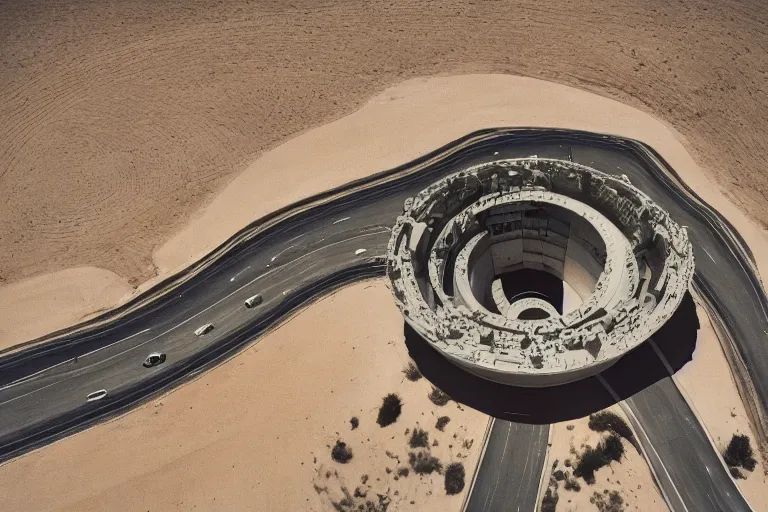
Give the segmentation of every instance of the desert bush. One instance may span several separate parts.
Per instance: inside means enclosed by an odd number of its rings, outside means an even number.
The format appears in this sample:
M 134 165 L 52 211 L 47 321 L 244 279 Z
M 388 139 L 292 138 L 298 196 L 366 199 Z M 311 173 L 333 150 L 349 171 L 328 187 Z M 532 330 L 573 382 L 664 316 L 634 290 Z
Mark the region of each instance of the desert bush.
M 556 512 L 556 507 L 559 500 L 556 488 L 548 488 L 542 500 L 541 508 L 541 512 Z
M 607 462 L 614 461 L 619 462 L 624 453 L 624 447 L 619 436 L 612 434 L 601 442 L 598 448 L 602 453 Z
M 746 478 L 741 472 L 738 467 L 734 467 L 732 465 L 729 469 L 731 476 L 735 479 L 744 479 Z
M 571 491 L 578 492 L 581 490 L 581 486 L 575 478 L 570 477 L 568 478 L 567 478 L 564 484 L 564 488 Z
M 594 414 L 590 415 L 588 425 L 591 430 L 599 432 L 612 432 L 625 439 L 630 440 L 634 439 L 633 432 L 623 418 L 610 411 L 601 411 Z
M 354 430 L 359 427 L 359 419 L 355 416 L 350 419 L 351 429 Z
M 433 386 L 431 393 L 428 395 L 431 402 L 438 406 L 443 406 L 447 404 L 450 400 L 450 396 L 445 393 L 437 388 Z
M 465 470 L 462 463 L 452 463 L 447 466 L 444 477 L 444 482 L 446 493 L 449 495 L 459 494 L 463 489 L 465 485 Z
M 424 448 L 428 447 L 429 443 L 428 438 L 428 432 L 417 427 L 413 431 L 410 438 L 409 443 L 410 448 Z
M 574 476 L 582 478 L 589 484 L 594 484 L 595 480 L 594 475 L 595 471 L 596 471 L 608 463 L 607 462 L 600 451 L 587 446 L 582 454 L 580 455 L 574 468 Z
M 756 461 L 753 455 L 753 451 L 750 444 L 750 438 L 746 435 L 742 435 L 734 434 L 726 450 L 722 455 L 727 465 L 741 467 L 749 471 L 753 471 L 756 465 Z
M 402 371 L 405 375 L 408 380 L 413 382 L 418 380 L 422 378 L 422 375 L 420 371 L 413 362 L 409 362 L 403 369 Z
M 396 422 L 402 411 L 402 403 L 400 397 L 394 393 L 389 393 L 384 399 L 378 413 L 377 422 L 382 428 Z
M 422 451 L 417 453 L 413 452 L 409 452 L 409 463 L 416 474 L 430 474 L 433 472 L 442 473 L 442 465 L 438 459 L 427 452 Z
M 353 455 L 351 449 L 347 448 L 347 444 L 338 439 L 335 445 L 331 451 L 331 456 L 333 460 L 339 463 L 346 463 L 352 459 Z
M 437 422 L 435 428 L 441 431 L 443 431 L 446 425 L 450 422 L 450 418 L 447 416 L 442 416 L 437 419 Z
M 622 512 L 625 510 L 623 506 L 624 501 L 620 494 L 616 491 L 611 491 L 606 494 L 601 494 L 596 491 L 590 499 L 590 502 L 595 505 L 599 512 Z
M 406 477 L 408 476 L 410 472 L 408 468 L 406 467 L 400 467 L 397 472 L 398 476 L 402 477 Z
M 356 491 L 354 496 L 349 493 L 348 489 L 342 487 L 343 498 L 339 502 L 332 501 L 331 504 L 336 512 L 387 512 L 392 500 L 385 494 L 377 494 L 378 499 L 377 502 L 365 499 L 365 495 L 358 496 Z

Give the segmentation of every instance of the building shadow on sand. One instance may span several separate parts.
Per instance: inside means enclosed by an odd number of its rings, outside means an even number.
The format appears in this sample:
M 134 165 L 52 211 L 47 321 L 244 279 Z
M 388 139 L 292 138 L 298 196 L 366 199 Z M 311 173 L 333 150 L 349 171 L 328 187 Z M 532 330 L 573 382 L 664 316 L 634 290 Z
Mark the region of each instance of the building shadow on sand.
M 596 376 L 568 384 L 545 388 L 526 388 L 503 385 L 486 380 L 469 373 L 452 364 L 428 344 L 418 333 L 405 323 L 405 342 L 410 355 L 425 378 L 460 403 L 500 419 L 522 423 L 545 424 L 581 418 L 618 402 Z M 669 376 L 669 371 L 650 343 L 645 342 L 600 374 L 620 399 L 625 399 Z M 691 360 L 695 348 L 699 324 L 694 301 L 687 292 L 677 311 L 663 327 L 652 337 L 674 373 Z

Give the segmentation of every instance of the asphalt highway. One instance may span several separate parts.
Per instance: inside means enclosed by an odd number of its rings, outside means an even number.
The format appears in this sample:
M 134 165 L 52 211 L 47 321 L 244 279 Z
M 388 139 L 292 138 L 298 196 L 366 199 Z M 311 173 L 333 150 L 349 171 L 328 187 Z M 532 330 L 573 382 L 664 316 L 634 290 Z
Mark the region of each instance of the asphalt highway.
M 536 510 L 537 502 L 537 493 L 547 454 L 546 448 L 550 425 L 535 425 L 518 423 L 495 419 L 486 446 L 482 462 L 476 477 L 477 485 L 473 486 L 466 508 L 467 511 L 488 512 L 499 510 L 521 512 Z
M 741 242 L 718 217 L 678 188 L 659 158 L 640 144 L 612 137 L 554 130 L 496 130 L 475 133 L 406 165 L 359 182 L 310 208 L 284 212 L 284 219 L 265 228 L 258 221 L 251 226 L 249 239 L 181 283 L 162 284 L 173 292 L 151 291 L 158 297 L 132 313 L 0 358 L 0 460 L 8 459 L 118 413 L 141 402 L 232 355 L 303 304 L 341 284 L 366 276 L 381 275 L 389 231 L 405 200 L 441 176 L 484 161 L 529 156 L 568 159 L 611 173 L 624 174 L 688 228 L 697 256 L 696 281 L 718 292 L 715 307 L 745 362 L 764 409 L 768 395 L 768 316 L 765 309 L 765 296 Z M 712 463 L 718 456 L 680 393 L 665 393 L 664 422 L 657 421 L 658 410 L 641 404 L 655 405 L 659 391 L 652 385 L 627 402 L 668 471 L 660 476 L 662 488 L 676 489 L 682 504 L 673 510 L 721 511 L 719 503 L 731 503 L 726 510 L 749 510 L 725 468 Z M 517 510 L 517 504 L 535 502 L 541 470 L 533 464 L 547 452 L 538 429 L 495 422 L 488 447 L 509 435 L 506 451 L 483 458 L 468 510 Z M 149 370 L 140 366 L 148 352 L 166 352 L 167 362 Z M 85 404 L 89 391 L 108 389 L 110 399 Z M 259 292 L 265 301 L 255 309 L 245 309 L 242 301 Z M 538 455 L 523 465 L 512 456 L 522 447 Z M 670 443 L 668 425 L 676 425 L 687 443 Z M 201 338 L 193 334 L 195 329 L 210 321 L 216 328 Z M 713 498 L 704 504 L 695 498 L 698 489 L 711 489 Z M 531 489 L 513 488 L 527 481 L 536 481 Z M 503 482 L 494 485 L 494 474 Z

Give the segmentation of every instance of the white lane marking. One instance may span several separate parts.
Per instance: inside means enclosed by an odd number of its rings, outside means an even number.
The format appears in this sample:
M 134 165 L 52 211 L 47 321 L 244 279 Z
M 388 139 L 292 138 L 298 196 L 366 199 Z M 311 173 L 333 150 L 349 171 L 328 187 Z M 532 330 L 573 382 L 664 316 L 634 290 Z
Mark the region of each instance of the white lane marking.
M 208 307 L 173 327 L 154 337 L 142 343 L 94 364 L 101 364 L 147 344 L 167 334 L 188 323 L 192 320 L 216 306 L 233 295 L 239 292 L 253 283 L 279 270 L 282 267 L 277 267 L 255 278 L 250 281 Z M 314 253 L 342 243 L 357 239 L 380 234 L 380 232 L 372 232 L 359 235 L 327 245 L 304 254 L 288 263 L 294 263 L 307 257 Z M 0 405 L 33 393 L 62 382 L 71 378 L 71 376 L 30 392 L 26 394 L 1 403 Z
M 230 279 L 230 282 L 234 282 L 235 279 L 248 269 L 252 267 L 249 264 L 247 267 L 236 274 L 235 275 L 235 276 Z
M 151 330 L 148 328 L 103 347 L 94 350 L 85 354 L 79 355 L 56 364 L 29 375 L 25 376 L 2 387 L 0 387 L 0 391 L 16 386 L 38 375 L 62 365 L 73 361 L 77 359 L 94 353 L 122 342 L 149 331 Z
M 350 217 L 346 217 L 341 219 L 334 221 L 333 224 L 334 225 L 335 225 L 350 219 Z
M 716 263 L 715 259 L 712 256 L 702 245 L 702 248 L 704 251 L 709 257 L 712 261 Z
M 648 341 L 656 355 L 660 360 L 670 376 L 674 375 L 674 371 L 668 361 L 656 343 L 652 338 L 649 338 Z
M 291 245 L 279 252 L 274 256 L 272 258 L 270 261 L 270 262 L 274 262 L 279 256 L 295 246 L 296 245 Z
M 492 504 L 500 479 L 501 473 L 500 471 L 494 484 L 492 492 L 486 497 L 486 500 L 483 506 L 483 510 L 486 510 L 488 505 L 488 500 L 490 499 Z M 504 459 L 506 456 L 506 450 L 511 432 L 511 423 L 508 423 L 508 430 L 503 449 L 502 450 L 502 456 L 498 466 L 502 466 Z
M 366 249 L 359 249 L 355 251 L 355 255 L 359 255 L 365 253 L 366 251 Z
M 494 152 L 493 155 L 495 156 L 499 154 L 498 150 L 497 152 Z

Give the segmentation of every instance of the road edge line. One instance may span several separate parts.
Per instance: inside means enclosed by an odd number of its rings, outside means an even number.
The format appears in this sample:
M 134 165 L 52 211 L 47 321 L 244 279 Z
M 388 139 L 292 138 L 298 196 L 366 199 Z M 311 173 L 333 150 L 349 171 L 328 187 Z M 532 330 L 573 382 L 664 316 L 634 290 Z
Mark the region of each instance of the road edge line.
M 489 420 L 486 427 L 482 442 L 482 452 L 481 452 L 474 470 L 469 489 L 465 496 L 460 509 L 460 512 L 465 512 L 473 492 L 478 474 L 486 453 L 488 440 L 492 429 L 496 422 L 496 418 L 492 416 L 489 416 Z
M 548 434 L 546 455 L 544 459 L 544 464 L 542 465 L 542 469 L 537 496 L 536 509 L 535 507 L 536 512 L 540 512 L 541 510 L 542 502 L 545 491 L 548 487 L 548 481 L 547 476 L 549 465 L 549 460 L 553 435 L 553 424 L 548 424 Z

